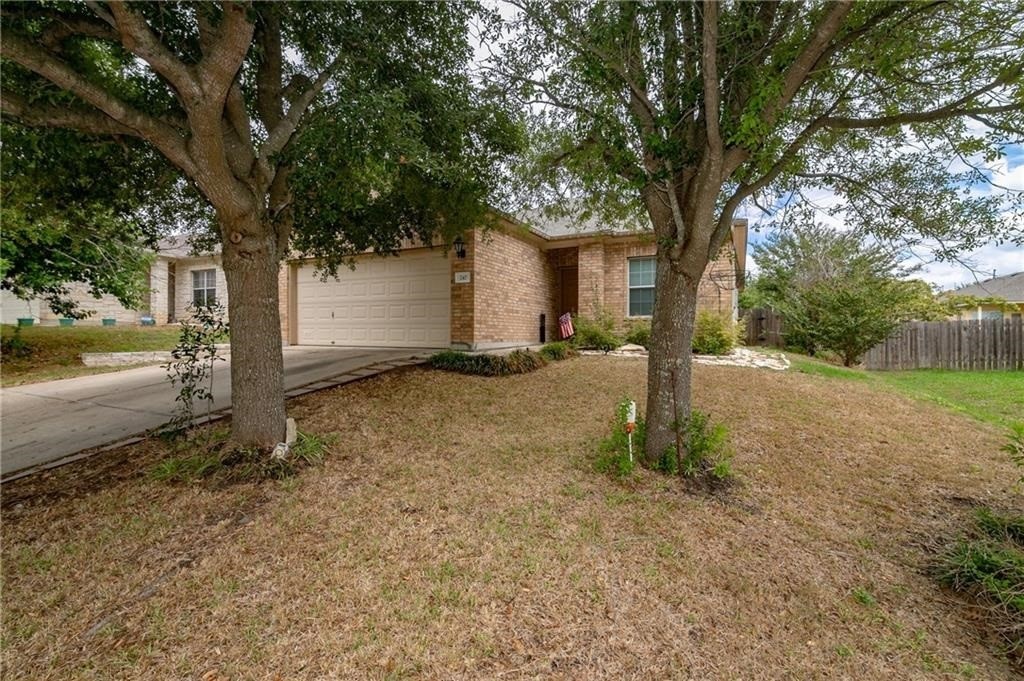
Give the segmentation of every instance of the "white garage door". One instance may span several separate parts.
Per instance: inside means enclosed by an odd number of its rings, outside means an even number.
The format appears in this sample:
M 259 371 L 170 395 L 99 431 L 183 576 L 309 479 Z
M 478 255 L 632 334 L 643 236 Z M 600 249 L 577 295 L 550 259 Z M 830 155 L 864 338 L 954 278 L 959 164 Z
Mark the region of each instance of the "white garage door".
M 298 268 L 296 283 L 297 339 L 299 344 L 351 346 L 446 347 L 450 344 L 450 265 L 444 254 L 437 251 L 403 253 L 398 257 L 368 256 L 360 259 L 355 269 L 339 268 L 338 279 L 320 280 L 312 264 Z

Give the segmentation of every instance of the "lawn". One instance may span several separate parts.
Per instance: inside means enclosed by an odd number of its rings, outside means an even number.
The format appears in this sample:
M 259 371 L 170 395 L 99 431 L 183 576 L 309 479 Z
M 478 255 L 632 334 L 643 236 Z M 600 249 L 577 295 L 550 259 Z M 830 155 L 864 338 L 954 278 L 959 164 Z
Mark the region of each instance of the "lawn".
M 469 377 L 421 368 L 395 372 L 289 402 L 301 430 L 340 437 L 323 465 L 281 482 L 171 484 L 154 479 L 150 471 L 170 455 L 167 443 L 148 441 L 4 486 L 2 664 L 8 679 L 192 678 L 215 679 L 417 678 L 694 679 L 1004 679 L 1015 675 L 966 604 L 940 589 L 927 574 L 937 548 L 965 527 L 975 502 L 1002 509 L 1020 507 L 999 429 L 870 382 L 730 367 L 695 366 L 697 406 L 729 425 L 739 482 L 726 492 L 707 494 L 688 489 L 679 480 L 644 470 L 624 481 L 594 471 L 596 449 L 622 396 L 643 398 L 647 366 L 634 359 L 582 357 L 509 378 Z
M 115 352 L 171 350 L 177 342 L 179 331 L 177 326 L 150 327 L 132 326 L 104 327 L 100 326 L 46 327 L 40 326 L 22 327 L 18 334 L 26 349 L 23 355 L 12 350 L 11 343 L 16 327 L 5 324 L 0 331 L 3 340 L 2 373 L 2 385 L 9 386 L 117 370 L 127 367 L 93 368 L 82 366 L 80 355 L 85 352 Z
M 1024 421 L 1024 371 L 961 371 L 937 370 L 889 371 L 867 371 L 836 366 L 803 356 L 789 354 L 793 369 L 804 373 L 854 381 L 866 381 L 890 387 L 916 398 L 931 401 L 979 420 L 1005 427 L 1016 421 Z

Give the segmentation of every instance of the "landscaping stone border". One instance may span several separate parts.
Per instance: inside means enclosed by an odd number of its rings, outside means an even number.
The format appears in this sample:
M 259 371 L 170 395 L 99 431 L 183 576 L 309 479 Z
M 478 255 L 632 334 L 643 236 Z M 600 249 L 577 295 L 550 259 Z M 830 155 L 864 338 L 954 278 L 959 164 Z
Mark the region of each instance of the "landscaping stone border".
M 779 371 L 790 369 L 790 363 L 783 353 L 770 353 L 756 351 L 741 347 L 733 350 L 730 354 L 721 356 L 709 355 L 693 355 L 693 362 L 698 364 L 758 368 L 762 368 Z M 607 353 L 594 350 L 583 350 L 580 354 L 646 359 L 649 352 L 641 346 L 633 345 L 626 345 Z

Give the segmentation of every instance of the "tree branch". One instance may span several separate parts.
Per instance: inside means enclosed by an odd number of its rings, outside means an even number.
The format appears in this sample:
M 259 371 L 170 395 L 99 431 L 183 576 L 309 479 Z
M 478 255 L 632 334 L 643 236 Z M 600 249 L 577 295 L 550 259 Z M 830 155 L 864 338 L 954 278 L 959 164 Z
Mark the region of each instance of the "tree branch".
M 208 100 L 219 108 L 223 103 L 250 47 L 255 29 L 255 24 L 248 19 L 248 10 L 246 5 L 236 2 L 224 2 L 223 15 L 217 30 L 216 39 L 208 52 L 204 52 L 203 58 L 198 67 L 199 76 L 198 81 Z
M 770 125 L 774 123 L 780 113 L 790 103 L 802 86 L 822 55 L 826 52 L 832 40 L 836 36 L 852 6 L 851 0 L 841 0 L 831 6 L 830 10 L 814 29 L 812 35 L 800 53 L 786 71 L 783 77 L 782 90 L 779 97 L 762 111 L 761 118 Z
M 272 6 L 260 6 L 260 19 L 256 31 L 256 39 L 260 49 L 256 77 L 256 109 L 266 131 L 274 129 L 283 117 L 282 98 L 283 80 L 281 32 L 280 19 Z
M 115 121 L 134 131 L 137 136 L 145 138 L 153 144 L 174 164 L 190 175 L 196 169 L 186 149 L 184 140 L 175 128 L 164 121 L 140 111 L 88 80 L 54 55 L 33 45 L 22 37 L 8 30 L 0 34 L 0 56 L 19 64 L 98 109 Z
M 107 4 L 116 25 L 123 46 L 149 64 L 157 74 L 166 79 L 183 98 L 191 103 L 199 97 L 200 87 L 188 66 L 167 48 L 152 30 L 144 17 L 132 10 L 122 0 L 118 0 Z
M 269 163 L 269 159 L 281 152 L 291 139 L 303 115 L 331 78 L 344 62 L 346 57 L 345 53 L 339 53 L 329 65 L 318 76 L 309 87 L 297 95 L 292 101 L 287 112 L 275 128 L 270 131 L 266 140 L 259 151 L 258 158 L 261 163 Z
M 720 110 L 720 96 L 717 60 L 718 38 L 718 6 L 716 0 L 705 0 L 703 7 L 702 53 L 701 59 L 704 95 L 704 110 L 707 144 L 710 152 L 716 156 L 721 153 L 722 142 L 719 128 Z
M 29 104 L 27 100 L 12 92 L 0 90 L 0 111 L 15 118 L 23 124 L 34 127 L 70 128 L 86 134 L 112 136 L 120 135 L 140 137 L 139 132 L 118 122 L 96 109 L 80 110 L 67 107 L 47 106 L 39 104 Z
M 831 117 L 825 120 L 825 127 L 837 129 L 866 129 L 884 127 L 903 124 L 932 122 L 959 116 L 984 116 L 993 114 L 1019 112 L 1024 111 L 1024 103 L 1018 103 L 996 106 L 967 107 L 963 106 L 974 96 L 969 96 L 939 108 L 921 112 L 905 112 L 898 114 L 869 118 Z

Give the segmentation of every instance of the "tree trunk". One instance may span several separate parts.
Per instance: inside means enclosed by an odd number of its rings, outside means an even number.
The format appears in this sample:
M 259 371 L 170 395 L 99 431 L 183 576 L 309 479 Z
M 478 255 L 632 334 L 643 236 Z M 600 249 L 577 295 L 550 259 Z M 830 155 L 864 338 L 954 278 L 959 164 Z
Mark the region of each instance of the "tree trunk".
M 681 428 L 690 417 L 692 349 L 699 277 L 688 276 L 670 261 L 663 247 L 659 245 L 658 252 L 654 309 L 652 315 L 651 346 L 649 350 L 646 439 L 644 462 L 648 465 L 655 465 L 669 447 L 676 447 L 678 456 L 682 457 L 686 446 L 681 437 Z
M 278 274 L 280 263 L 272 228 L 251 217 L 236 225 L 224 226 L 223 265 L 227 282 L 231 345 L 232 439 L 241 444 L 269 449 L 285 439 L 284 375 L 279 305 Z

